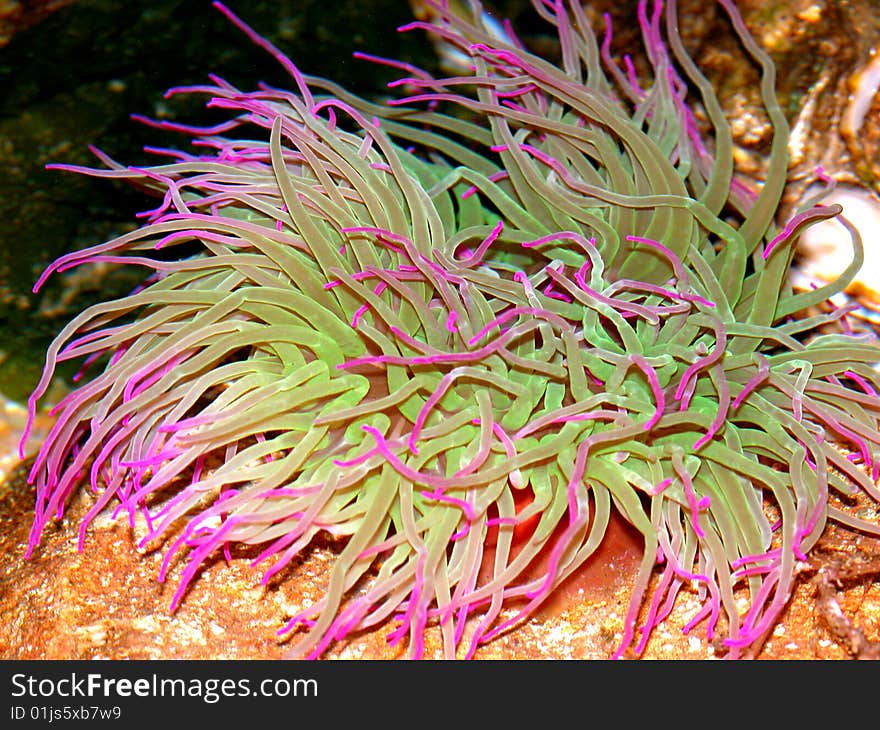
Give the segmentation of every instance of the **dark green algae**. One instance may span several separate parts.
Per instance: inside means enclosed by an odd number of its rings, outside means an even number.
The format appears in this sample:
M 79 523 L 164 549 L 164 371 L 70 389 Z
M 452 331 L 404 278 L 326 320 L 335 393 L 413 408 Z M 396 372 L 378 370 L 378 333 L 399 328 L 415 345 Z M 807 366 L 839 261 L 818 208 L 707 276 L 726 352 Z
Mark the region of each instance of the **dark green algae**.
M 65 252 L 115 237 L 136 225 L 135 213 L 152 206 L 142 193 L 125 185 L 44 169 L 51 162 L 101 166 L 87 148 L 91 143 L 126 165 L 157 160 L 143 152 L 143 146 L 178 146 L 184 139 L 131 121 L 131 113 L 210 124 L 211 116 L 203 107 L 205 97 L 162 99 L 165 90 L 174 85 L 203 83 L 212 72 L 248 90 L 260 80 L 287 88 L 291 82 L 271 56 L 253 45 L 206 0 L 79 0 L 15 36 L 0 52 L 0 268 L 0 394 L 22 402 L 38 378 L 47 344 L 73 313 L 102 300 L 124 295 L 142 281 L 143 272 L 126 267 L 54 276 L 37 296 L 31 292 L 35 279 L 47 264 Z M 409 5 L 401 0 L 339 0 L 329 4 L 324 0 L 231 0 L 232 8 L 295 59 L 305 73 L 329 77 L 365 96 L 380 95 L 396 72 L 351 58 L 353 50 L 371 51 L 430 66 L 435 52 L 420 36 L 393 32 L 395 27 L 412 19 Z

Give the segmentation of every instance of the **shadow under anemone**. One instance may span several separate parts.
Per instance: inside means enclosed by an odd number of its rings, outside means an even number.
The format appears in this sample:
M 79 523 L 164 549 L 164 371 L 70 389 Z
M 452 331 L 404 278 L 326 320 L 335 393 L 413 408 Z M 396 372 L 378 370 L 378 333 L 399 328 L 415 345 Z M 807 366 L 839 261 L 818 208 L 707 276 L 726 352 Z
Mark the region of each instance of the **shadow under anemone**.
M 613 511 L 633 525 L 645 545 L 616 656 L 640 652 L 683 588 L 697 592 L 703 607 L 686 626 L 725 631 L 729 657 L 748 655 L 773 626 L 792 591 L 796 565 L 817 541 L 829 517 L 878 535 L 878 528 L 829 505 L 829 490 L 878 497 L 879 346 L 875 338 L 851 333 L 844 308 L 813 316 L 811 310 L 845 287 L 861 263 L 861 244 L 854 233 L 854 261 L 840 281 L 815 291 L 795 294 L 786 278 L 801 229 L 840 210 L 805 205 L 781 230 L 773 223 L 786 179 L 788 129 L 774 94 L 773 64 L 748 34 L 732 2 L 720 0 L 744 48 L 762 69 L 761 95 L 775 131 L 767 180 L 756 190 L 734 176 L 730 130 L 709 84 L 682 47 L 674 3 L 639 3 L 638 18 L 654 79 L 640 78 L 611 59 L 611 27 L 597 37 L 578 3 L 535 2 L 535 10 L 558 30 L 561 67 L 530 53 L 509 28 L 504 35 L 431 1 L 432 18 L 402 28 L 432 32 L 465 59 L 462 75 L 439 79 L 407 64 L 371 57 L 402 70 L 407 96 L 382 104 L 363 101 L 326 80 L 303 76 L 290 60 L 217 2 L 218 8 L 289 70 L 295 88 L 242 91 L 223 80 L 169 92 L 206 94 L 230 119 L 209 129 L 146 120 L 193 136 L 193 151 L 154 150 L 167 161 L 149 168 L 126 168 L 101 155 L 107 170 L 55 167 L 136 182 L 162 197 L 139 230 L 57 260 L 42 277 L 91 261 L 139 265 L 153 272 L 131 296 L 91 307 L 71 321 L 48 350 L 46 370 L 29 403 L 32 417 L 59 361 L 84 360 L 84 382 L 53 409 L 58 418 L 33 465 L 38 500 L 28 553 L 84 480 L 97 495 L 80 533 L 106 508 L 147 525 L 143 545 L 171 536 L 160 579 L 180 553 L 185 556 L 173 607 L 208 556 L 238 544 L 259 545 L 265 583 L 324 533 L 344 540 L 321 600 L 292 617 L 282 634 L 301 626 L 290 655 L 316 657 L 351 632 L 396 619 L 389 641 L 407 640 L 411 657 L 422 656 L 425 628 L 438 624 L 446 656 L 467 655 L 533 613 L 602 543 Z M 702 137 L 692 109 L 700 104 L 713 132 Z M 170 496 L 151 501 L 182 474 L 190 475 Z M 540 576 L 529 571 L 540 555 L 545 561 Z

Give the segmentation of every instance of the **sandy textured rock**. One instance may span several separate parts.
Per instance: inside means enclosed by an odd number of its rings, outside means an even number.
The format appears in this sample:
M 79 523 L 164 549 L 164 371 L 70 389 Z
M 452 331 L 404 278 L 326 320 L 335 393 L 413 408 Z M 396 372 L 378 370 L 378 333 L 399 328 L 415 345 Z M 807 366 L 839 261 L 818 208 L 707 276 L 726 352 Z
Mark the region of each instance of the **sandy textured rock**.
M 64 520 L 47 532 L 32 560 L 23 561 L 32 511 L 32 494 L 18 469 L 0 490 L 0 657 L 21 659 L 168 658 L 262 659 L 283 657 L 287 646 L 275 635 L 288 616 L 319 598 L 335 553 L 332 545 L 319 546 L 266 589 L 259 585 L 260 573 L 248 566 L 248 554 L 233 554 L 231 562 L 219 557 L 202 572 L 175 613 L 169 611 L 177 570 L 165 585 L 156 581 L 162 554 L 138 552 L 127 524 L 102 518 L 88 534 L 83 554 L 76 550 L 78 523 L 92 498 L 84 491 L 75 498 Z M 784 617 L 761 650 L 760 659 L 844 659 L 855 655 L 876 659 L 880 632 L 880 541 L 832 527 L 804 567 L 801 582 Z M 533 619 L 480 649 L 477 659 L 578 658 L 608 658 L 619 639 L 640 547 L 617 525 L 593 566 L 571 578 Z M 695 594 L 683 593 L 669 620 L 655 631 L 645 656 L 649 658 L 711 659 L 724 652 L 706 640 L 703 624 L 687 637 L 679 629 L 699 607 Z M 385 638 L 393 623 L 333 646 L 327 658 L 394 658 L 406 655 L 405 643 L 390 647 Z M 438 636 L 430 632 L 426 646 L 427 657 L 440 657 Z

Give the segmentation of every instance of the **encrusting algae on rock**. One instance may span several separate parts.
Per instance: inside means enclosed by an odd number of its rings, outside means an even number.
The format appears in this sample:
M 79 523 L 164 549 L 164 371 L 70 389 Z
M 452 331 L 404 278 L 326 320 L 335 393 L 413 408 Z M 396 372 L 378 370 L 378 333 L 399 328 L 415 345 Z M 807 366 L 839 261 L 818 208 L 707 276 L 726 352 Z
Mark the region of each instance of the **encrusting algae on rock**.
M 796 571 L 831 519 L 877 535 L 880 527 L 849 514 L 837 495 L 863 494 L 880 501 L 878 338 L 852 333 L 845 308 L 813 311 L 847 286 L 862 262 L 861 241 L 853 231 L 853 260 L 840 279 L 813 291 L 795 292 L 787 277 L 801 231 L 840 212 L 838 207 L 806 204 L 778 229 L 774 220 L 786 180 L 788 127 L 774 95 L 774 65 L 750 37 L 731 0 L 719 0 L 746 51 L 762 69 L 761 95 L 775 132 L 767 178 L 757 191 L 734 175 L 730 130 L 709 84 L 681 45 L 675 2 L 639 2 L 638 18 L 653 79 L 611 59 L 611 25 L 593 31 L 580 4 L 535 0 L 535 9 L 559 34 L 560 66 L 529 52 L 507 24 L 506 39 L 484 25 L 478 4 L 469 20 L 432 1 L 433 18 L 401 28 L 432 33 L 469 60 L 470 72 L 442 79 L 402 62 L 370 57 L 400 70 L 405 95 L 383 104 L 363 101 L 324 79 L 309 77 L 220 3 L 215 6 L 290 72 L 294 89 L 240 90 L 223 79 L 168 92 L 204 94 L 231 118 L 208 128 L 144 120 L 192 136 L 192 151 L 154 149 L 165 160 L 152 167 L 125 167 L 98 153 L 107 169 L 59 168 L 138 183 L 161 198 L 140 229 L 56 260 L 39 280 L 89 261 L 144 266 L 149 276 L 131 296 L 93 306 L 71 320 L 48 350 L 45 372 L 28 405 L 33 417 L 59 361 L 82 360 L 81 383 L 52 410 L 57 418 L 30 471 L 38 496 L 29 555 L 75 491 L 89 483 L 95 502 L 81 524 L 81 549 L 90 523 L 105 510 L 146 527 L 140 544 L 165 550 L 160 580 L 180 565 L 174 608 L 206 559 L 237 544 L 258 545 L 264 584 L 326 533 L 344 541 L 321 599 L 290 618 L 291 656 L 317 657 L 354 631 L 393 622 L 388 639 L 420 658 L 427 626 L 439 626 L 446 657 L 466 656 L 532 614 L 601 545 L 613 512 L 632 524 L 645 545 L 616 657 L 640 653 L 683 589 L 695 593 L 701 605 L 684 629 L 723 634 L 729 657 L 749 656 L 774 626 L 792 591 Z M 712 131 L 705 135 L 693 109 L 700 105 Z

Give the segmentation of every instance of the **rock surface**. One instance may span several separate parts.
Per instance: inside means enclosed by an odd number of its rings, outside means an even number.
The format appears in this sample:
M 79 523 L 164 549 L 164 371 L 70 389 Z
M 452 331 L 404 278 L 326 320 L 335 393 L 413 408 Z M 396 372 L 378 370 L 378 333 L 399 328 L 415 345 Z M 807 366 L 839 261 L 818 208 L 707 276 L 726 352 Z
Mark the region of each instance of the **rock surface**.
M 290 615 L 319 598 L 335 553 L 333 545 L 319 545 L 265 589 L 259 585 L 260 572 L 248 566 L 248 556 L 239 552 L 228 562 L 221 557 L 199 574 L 176 612 L 169 611 L 177 570 L 164 585 L 156 581 L 162 554 L 138 552 L 127 524 L 100 519 L 87 534 L 84 553 L 76 550 L 78 523 L 91 501 L 86 491 L 75 498 L 65 518 L 47 533 L 31 561 L 23 560 L 34 500 L 19 468 L 0 490 L 0 659 L 275 659 L 283 657 L 289 645 L 275 635 Z M 761 659 L 813 659 L 880 658 L 880 541 L 831 526 L 814 551 L 786 613 L 761 650 Z M 618 525 L 592 567 L 570 578 L 550 603 L 524 624 L 480 648 L 476 659 L 604 659 L 611 655 L 619 639 L 640 548 Z M 725 651 L 706 639 L 703 624 L 686 637 L 680 629 L 699 607 L 695 594 L 684 591 L 669 619 L 655 631 L 644 656 L 659 659 L 713 659 Z M 383 659 L 406 657 L 406 643 L 390 646 L 384 637 L 395 625 L 390 623 L 332 646 L 326 658 Z M 441 652 L 436 632 L 428 633 L 425 657 L 440 658 Z

